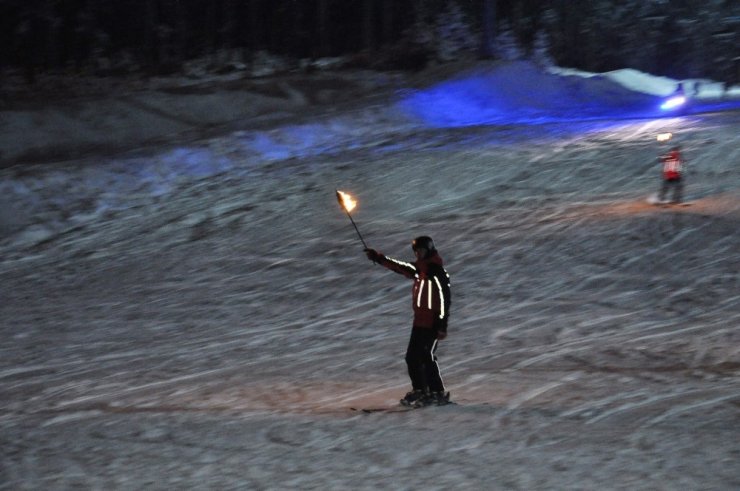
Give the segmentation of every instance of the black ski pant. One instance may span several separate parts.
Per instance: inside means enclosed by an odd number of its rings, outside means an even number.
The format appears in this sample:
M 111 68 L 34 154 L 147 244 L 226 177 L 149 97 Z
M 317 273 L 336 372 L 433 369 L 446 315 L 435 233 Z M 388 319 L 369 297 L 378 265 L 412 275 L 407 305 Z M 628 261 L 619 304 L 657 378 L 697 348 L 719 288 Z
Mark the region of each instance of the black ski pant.
M 428 390 L 434 392 L 444 391 L 444 385 L 442 381 L 435 353 L 437 348 L 437 334 L 435 329 L 413 326 L 405 358 L 413 390 Z
M 673 187 L 673 197 L 672 201 L 677 203 L 682 201 L 683 187 L 683 182 L 681 178 L 675 179 L 664 179 L 661 188 L 659 198 L 660 201 L 663 201 L 668 193 L 669 189 Z

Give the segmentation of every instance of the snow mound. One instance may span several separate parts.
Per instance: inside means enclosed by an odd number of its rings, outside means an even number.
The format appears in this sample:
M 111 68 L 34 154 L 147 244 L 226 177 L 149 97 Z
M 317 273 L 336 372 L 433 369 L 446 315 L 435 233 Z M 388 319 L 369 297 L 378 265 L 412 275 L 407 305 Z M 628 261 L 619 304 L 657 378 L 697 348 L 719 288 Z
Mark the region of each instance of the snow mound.
M 676 88 L 678 82 L 671 78 L 652 75 L 632 69 L 625 69 L 608 72 L 601 74 L 597 74 L 590 72 L 586 72 L 574 69 L 554 67 L 548 71 L 554 75 L 565 76 L 572 76 L 585 78 L 589 78 L 602 76 L 632 91 L 639 92 L 662 97 L 671 94 Z
M 622 69 L 600 74 L 565 68 L 553 67 L 548 72 L 556 75 L 567 76 L 576 76 L 584 78 L 604 77 L 630 90 L 660 97 L 665 97 L 673 93 L 681 82 L 691 98 L 697 101 L 708 101 L 724 99 L 732 100 L 740 98 L 740 87 L 728 87 L 722 83 L 707 79 L 694 79 L 678 80 L 649 74 L 632 69 Z
M 601 119 L 647 118 L 665 116 L 659 109 L 662 99 L 677 87 L 678 81 L 662 77 L 657 77 L 632 70 L 622 70 L 601 74 L 597 74 L 565 69 L 542 70 L 531 62 L 517 62 L 485 68 L 444 81 L 429 88 L 407 93 L 399 105 L 409 114 L 434 127 L 453 127 L 492 124 L 523 124 Z M 726 92 L 717 88 L 718 84 L 704 81 L 699 84 L 712 92 L 718 97 Z

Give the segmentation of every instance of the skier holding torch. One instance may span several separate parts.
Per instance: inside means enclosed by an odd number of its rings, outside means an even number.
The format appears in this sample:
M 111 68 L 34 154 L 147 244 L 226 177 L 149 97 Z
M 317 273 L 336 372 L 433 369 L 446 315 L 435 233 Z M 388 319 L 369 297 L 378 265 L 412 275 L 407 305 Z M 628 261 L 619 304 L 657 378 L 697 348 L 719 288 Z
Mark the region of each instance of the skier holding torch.
M 388 257 L 367 246 L 350 212 L 356 207 L 356 201 L 347 193 L 337 190 L 336 195 L 338 201 L 349 217 L 363 246 L 368 259 L 408 278 L 414 280 L 412 291 L 412 304 L 414 315 L 412 330 L 405 358 L 412 388 L 400 402 L 403 406 L 418 407 L 430 405 L 442 405 L 450 403 L 450 393 L 445 391 L 435 353 L 439 342 L 446 338 L 451 299 L 449 275 L 444 268 L 442 258 L 438 253 L 431 237 L 421 236 L 412 241 L 412 249 L 417 259 L 412 263 L 401 261 Z
M 412 241 L 412 249 L 417 259 L 412 263 L 400 261 L 386 256 L 373 249 L 365 249 L 367 257 L 374 262 L 379 264 L 414 281 L 412 292 L 412 302 L 414 317 L 411 334 L 405 358 L 413 389 L 400 401 L 402 405 L 418 407 L 429 405 L 441 405 L 448 404 L 450 395 L 445 389 L 435 354 L 439 341 L 446 338 L 450 304 L 450 287 L 449 276 L 443 266 L 443 262 L 431 238 L 427 236 L 420 236 Z
M 684 173 L 685 161 L 682 154 L 680 145 L 674 144 L 670 151 L 658 157 L 662 167 L 662 182 L 658 197 L 657 203 L 661 204 L 666 203 L 666 199 L 668 192 L 672 189 L 672 200 L 670 203 L 682 203 L 684 184 Z M 658 135 L 658 141 L 668 142 L 673 137 L 670 133 Z

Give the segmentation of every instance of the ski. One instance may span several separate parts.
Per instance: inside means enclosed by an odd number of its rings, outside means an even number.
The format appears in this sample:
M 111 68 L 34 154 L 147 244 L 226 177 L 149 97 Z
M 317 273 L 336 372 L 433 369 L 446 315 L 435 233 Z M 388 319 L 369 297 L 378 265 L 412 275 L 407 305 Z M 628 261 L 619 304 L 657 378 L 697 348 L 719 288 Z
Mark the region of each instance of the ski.
M 397 406 L 378 407 L 356 408 L 349 408 L 353 411 L 361 412 L 366 414 L 377 413 L 387 413 L 406 412 L 410 411 L 424 407 L 425 406 L 414 407 L 416 406 L 404 406 L 401 405 Z
M 378 413 L 396 413 L 413 411 L 413 410 L 437 407 L 441 407 L 458 404 L 454 402 L 450 401 L 444 404 L 413 405 L 406 406 L 406 405 L 389 406 L 367 407 L 364 408 L 360 407 L 350 407 L 350 410 L 360 412 L 367 414 Z
M 658 202 L 653 204 L 656 206 L 662 207 L 666 208 L 679 207 L 687 207 L 692 205 L 692 202 L 680 202 L 676 203 L 672 202 Z
M 695 201 L 685 201 L 675 202 L 667 200 L 660 200 L 657 196 L 653 195 L 654 196 L 649 196 L 646 200 L 647 203 L 658 207 L 668 208 L 675 207 L 682 207 L 691 206 Z

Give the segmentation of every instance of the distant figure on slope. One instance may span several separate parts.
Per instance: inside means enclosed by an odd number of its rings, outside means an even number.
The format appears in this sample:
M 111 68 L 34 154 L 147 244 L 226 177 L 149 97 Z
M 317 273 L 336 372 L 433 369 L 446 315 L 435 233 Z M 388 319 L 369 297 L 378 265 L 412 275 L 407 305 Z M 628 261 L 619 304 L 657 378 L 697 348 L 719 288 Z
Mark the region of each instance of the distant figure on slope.
M 435 352 L 439 341 L 446 338 L 450 304 L 450 289 L 449 276 L 443 266 L 443 262 L 435 247 L 433 240 L 427 236 L 420 236 L 412 241 L 412 248 L 417 260 L 410 263 L 387 257 L 373 249 L 366 249 L 367 258 L 395 272 L 414 280 L 412 291 L 412 302 L 414 317 L 412 330 L 405 358 L 413 389 L 400 401 L 402 405 L 408 406 L 443 405 L 449 403 L 449 392 L 445 392 Z
M 680 203 L 682 199 L 684 185 L 683 181 L 684 167 L 685 163 L 681 154 L 681 146 L 675 145 L 669 152 L 661 156 L 660 160 L 662 164 L 662 183 L 658 200 L 659 203 L 665 203 L 665 198 L 671 187 L 673 191 L 673 196 L 672 203 Z
M 685 92 L 683 82 L 678 82 L 676 88 L 672 94 L 670 95 L 675 96 L 685 97 Z

